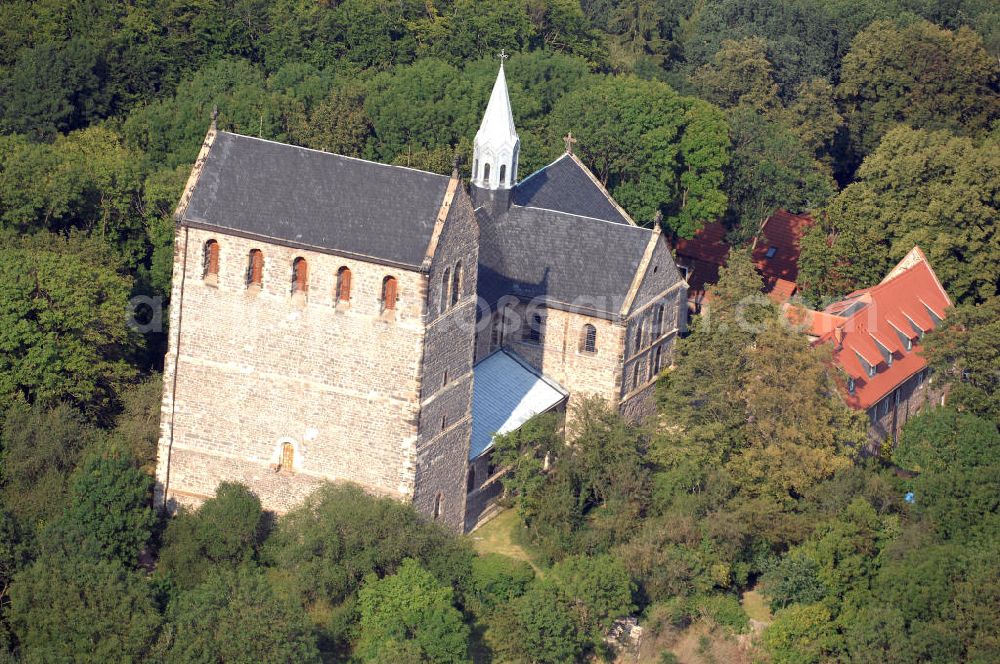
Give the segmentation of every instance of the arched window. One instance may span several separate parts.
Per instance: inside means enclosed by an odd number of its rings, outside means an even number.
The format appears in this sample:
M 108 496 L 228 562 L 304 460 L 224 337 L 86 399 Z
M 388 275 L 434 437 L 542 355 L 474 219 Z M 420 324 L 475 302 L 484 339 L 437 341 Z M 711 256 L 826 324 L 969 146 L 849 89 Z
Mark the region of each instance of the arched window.
M 462 284 L 462 266 L 460 261 L 455 266 L 453 275 L 453 279 L 451 295 L 451 304 L 453 305 L 458 302 L 460 296 Z
M 306 259 L 299 257 L 293 260 L 292 271 L 292 293 L 305 293 L 308 289 L 308 267 Z
M 483 180 L 488 182 L 490 177 L 490 162 L 485 162 L 483 170 Z
M 398 298 L 397 281 L 395 277 L 391 276 L 386 276 L 383 281 L 382 294 L 382 307 L 384 311 L 395 310 L 396 304 Z
M 443 509 L 443 495 L 440 493 L 438 493 L 435 498 L 433 512 L 433 519 L 437 520 L 441 517 Z
M 500 185 L 505 184 L 506 178 L 506 164 L 500 165 L 499 176 L 499 181 Z
M 541 315 L 537 314 L 532 314 L 529 325 L 524 331 L 524 340 L 533 343 L 541 343 L 543 332 L 544 321 Z
M 219 254 L 220 248 L 219 243 L 213 239 L 207 241 L 204 246 L 203 267 L 203 278 L 207 280 L 217 280 L 219 271 Z
M 633 389 L 637 389 L 639 385 L 639 379 L 640 365 L 638 361 L 636 361 L 633 368 Z
M 654 338 L 658 338 L 662 334 L 663 330 L 664 309 L 664 305 L 659 305 L 656 310 L 654 321 L 654 327 L 653 334 Z
M 470 493 L 475 490 L 476 486 L 476 479 L 475 466 L 470 464 L 467 479 L 467 493 Z
M 643 324 L 641 320 L 637 325 L 636 329 L 635 340 L 635 349 L 636 353 L 642 346 L 643 336 Z
M 478 176 L 479 166 L 479 162 L 477 157 L 474 161 L 473 176 L 474 178 L 477 174 Z
M 339 268 L 337 275 L 336 296 L 336 302 L 349 302 L 351 295 L 351 270 L 345 266 Z
M 597 349 L 596 346 L 596 337 L 597 333 L 595 325 L 590 324 L 586 324 L 583 328 L 581 336 L 580 347 L 581 352 L 590 353 L 595 353 Z
M 280 464 L 281 470 L 291 471 L 294 466 L 294 446 L 289 442 L 282 443 Z
M 261 287 L 264 267 L 264 257 L 262 253 L 259 249 L 251 249 L 249 256 L 249 260 L 247 274 L 247 285 Z
M 446 268 L 443 273 L 442 278 L 440 292 L 439 312 L 442 313 L 447 309 L 450 296 L 449 293 L 449 288 L 451 284 L 450 275 L 450 270 Z

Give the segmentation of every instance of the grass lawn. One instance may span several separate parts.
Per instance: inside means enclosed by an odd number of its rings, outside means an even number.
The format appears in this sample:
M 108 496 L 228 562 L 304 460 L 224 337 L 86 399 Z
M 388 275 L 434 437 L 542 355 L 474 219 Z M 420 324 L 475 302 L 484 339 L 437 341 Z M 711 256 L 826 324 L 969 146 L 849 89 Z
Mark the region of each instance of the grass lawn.
M 766 599 L 756 590 L 749 590 L 743 594 L 741 602 L 744 610 L 750 618 L 765 623 L 770 623 L 772 619 L 771 613 L 768 607 Z
M 512 509 L 506 509 L 468 536 L 478 554 L 496 553 L 527 562 L 534 568 L 537 574 L 541 573 L 540 569 L 527 551 L 521 546 L 515 542 L 514 532 L 523 527 L 516 510 Z

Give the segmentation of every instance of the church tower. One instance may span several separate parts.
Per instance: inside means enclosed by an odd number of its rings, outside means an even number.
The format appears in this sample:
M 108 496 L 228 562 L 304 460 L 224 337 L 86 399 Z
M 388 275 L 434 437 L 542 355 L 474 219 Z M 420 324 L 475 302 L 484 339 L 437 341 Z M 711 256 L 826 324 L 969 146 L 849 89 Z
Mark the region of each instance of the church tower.
M 501 65 L 480 127 L 475 137 L 472 182 L 476 187 L 489 190 L 508 190 L 516 181 L 520 142 L 515 129 L 504 71 L 503 61 L 507 56 L 501 52 Z

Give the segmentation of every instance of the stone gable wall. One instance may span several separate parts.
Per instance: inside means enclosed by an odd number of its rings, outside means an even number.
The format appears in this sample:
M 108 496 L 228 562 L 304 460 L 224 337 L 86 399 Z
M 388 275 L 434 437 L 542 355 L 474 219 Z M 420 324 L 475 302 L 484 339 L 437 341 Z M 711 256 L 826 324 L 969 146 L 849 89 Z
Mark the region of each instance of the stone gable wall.
M 465 488 L 471 430 L 472 374 L 477 302 L 478 226 L 468 193 L 460 186 L 453 200 L 436 248 L 428 278 L 427 317 L 420 392 L 419 435 L 416 458 L 414 503 L 418 511 L 433 518 L 438 495 L 441 501 L 439 520 L 459 531 L 465 524 Z M 453 304 L 449 293 L 453 290 L 456 265 L 462 265 L 459 298 Z M 449 279 L 448 288 L 442 289 L 442 277 L 447 269 Z
M 182 226 L 177 233 L 168 355 L 165 363 L 163 411 L 158 458 L 157 500 L 196 501 L 212 494 L 220 480 L 243 481 L 259 492 L 264 506 L 281 512 L 291 507 L 321 480 L 352 480 L 374 492 L 406 499 L 412 496 L 419 410 L 419 384 L 424 328 L 422 316 L 425 278 L 418 273 L 336 256 L 294 249 Z M 203 280 L 203 246 L 211 238 L 220 243 L 220 271 L 216 285 Z M 383 314 L 380 300 L 383 277 L 391 274 L 398 279 L 399 300 L 392 321 Z M 245 285 L 250 251 L 260 248 L 265 258 L 262 288 L 258 291 Z M 352 269 L 351 304 L 335 306 L 336 271 L 345 265 Z M 308 260 L 308 294 L 292 296 L 292 261 L 299 256 Z M 291 442 L 295 449 L 294 469 L 277 472 L 282 442 Z
M 533 307 L 520 302 L 513 302 L 502 335 L 502 346 L 515 352 L 531 365 L 559 384 L 570 393 L 569 409 L 584 396 L 596 396 L 615 402 L 620 391 L 621 358 L 624 328 L 613 321 L 547 307 Z M 529 340 L 526 336 L 532 312 L 542 314 L 544 322 L 540 344 Z M 584 327 L 588 323 L 596 328 L 596 352 L 590 353 L 582 349 L 582 338 Z M 494 312 L 494 319 L 504 316 L 501 309 Z M 490 333 L 488 327 L 482 334 L 488 338 Z
M 624 361 L 621 379 L 621 411 L 632 420 L 640 420 L 654 414 L 653 387 L 660 372 L 672 363 L 676 340 L 686 327 L 686 306 L 687 290 L 666 243 L 661 237 L 658 242 L 639 288 L 626 324 Z M 663 313 L 662 319 L 658 318 L 661 305 Z M 657 367 L 657 352 L 660 356 Z

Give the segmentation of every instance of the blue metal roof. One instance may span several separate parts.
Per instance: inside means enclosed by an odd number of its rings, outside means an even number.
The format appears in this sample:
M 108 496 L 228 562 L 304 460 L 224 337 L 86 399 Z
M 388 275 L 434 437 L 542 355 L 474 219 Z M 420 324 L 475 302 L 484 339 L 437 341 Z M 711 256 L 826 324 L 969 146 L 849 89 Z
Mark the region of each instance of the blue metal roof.
M 477 458 L 492 446 L 494 434 L 502 434 L 515 430 L 535 415 L 550 410 L 567 398 L 568 393 L 561 387 L 506 351 L 500 350 L 489 356 L 474 366 L 474 375 L 472 413 L 472 433 L 469 459 Z

